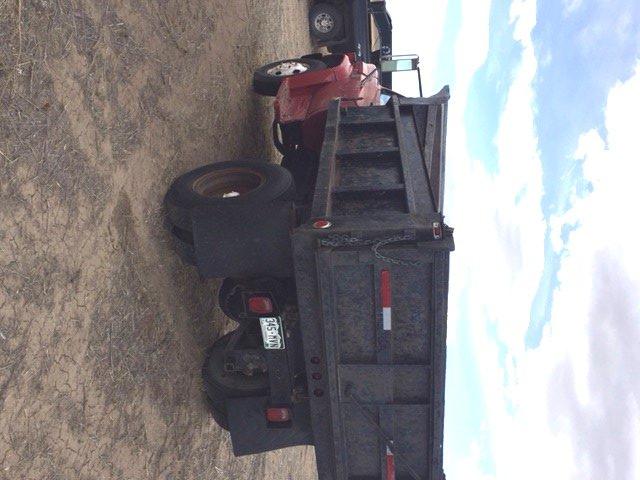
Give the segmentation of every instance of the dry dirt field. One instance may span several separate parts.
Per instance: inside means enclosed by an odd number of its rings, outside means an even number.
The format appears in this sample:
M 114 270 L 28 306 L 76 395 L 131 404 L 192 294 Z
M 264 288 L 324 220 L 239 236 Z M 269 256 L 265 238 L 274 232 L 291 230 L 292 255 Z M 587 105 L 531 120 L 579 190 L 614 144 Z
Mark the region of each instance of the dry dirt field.
M 232 456 L 228 436 L 210 418 L 203 403 L 199 373 L 204 349 L 229 326 L 216 304 L 217 281 L 203 281 L 172 254 L 170 239 L 162 227 L 161 198 L 173 176 L 205 163 L 246 157 L 276 159 L 269 141 L 271 102 L 250 93 L 252 68 L 276 59 L 310 52 L 312 48 L 306 27 L 308 0 L 0 0 L 0 479 L 110 479 L 315 479 L 313 449 L 302 448 L 237 459 Z

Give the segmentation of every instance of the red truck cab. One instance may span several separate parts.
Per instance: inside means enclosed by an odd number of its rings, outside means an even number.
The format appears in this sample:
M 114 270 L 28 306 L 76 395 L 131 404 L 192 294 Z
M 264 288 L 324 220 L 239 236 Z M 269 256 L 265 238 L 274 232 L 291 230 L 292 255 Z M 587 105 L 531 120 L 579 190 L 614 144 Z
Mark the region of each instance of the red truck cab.
M 376 66 L 356 59 L 353 54 L 332 54 L 321 58 L 326 65 L 325 69 L 313 70 L 283 78 L 276 96 L 274 106 L 275 112 L 274 123 L 281 131 L 284 154 L 293 149 L 302 148 L 319 154 L 322 143 L 327 108 L 331 100 L 340 98 L 342 103 L 348 106 L 368 106 L 380 104 L 380 88 Z
M 273 138 L 275 145 L 283 156 L 304 150 L 317 156 L 322 145 L 327 108 L 332 100 L 340 98 L 344 106 L 355 107 L 379 105 L 381 88 L 379 80 L 379 71 L 376 65 L 359 60 L 354 53 L 335 53 L 330 55 L 314 54 L 294 59 L 287 59 L 265 65 L 255 71 L 253 79 L 253 88 L 256 93 L 275 97 L 273 126 L 274 132 Z

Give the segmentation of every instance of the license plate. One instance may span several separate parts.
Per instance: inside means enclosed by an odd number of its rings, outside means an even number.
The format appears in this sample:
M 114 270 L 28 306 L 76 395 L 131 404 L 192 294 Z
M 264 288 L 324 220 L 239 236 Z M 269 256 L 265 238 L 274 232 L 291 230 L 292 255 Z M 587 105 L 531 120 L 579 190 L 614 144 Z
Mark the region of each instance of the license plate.
M 284 333 L 282 326 L 282 322 L 280 317 L 261 317 L 260 319 L 264 348 L 274 350 L 281 350 L 285 349 Z

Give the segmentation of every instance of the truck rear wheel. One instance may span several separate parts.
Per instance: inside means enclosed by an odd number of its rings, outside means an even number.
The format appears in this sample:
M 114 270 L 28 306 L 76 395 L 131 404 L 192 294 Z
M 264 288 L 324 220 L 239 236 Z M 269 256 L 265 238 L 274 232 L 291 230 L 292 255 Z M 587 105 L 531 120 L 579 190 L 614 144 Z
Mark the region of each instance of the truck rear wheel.
M 268 374 L 260 372 L 250 376 L 235 372 L 226 372 L 224 365 L 224 353 L 227 345 L 233 334 L 232 332 L 215 341 L 207 351 L 206 357 L 202 369 L 203 383 L 210 410 L 215 421 L 223 428 L 228 430 L 227 415 L 225 400 L 229 398 L 241 398 L 267 395 L 269 390 L 269 381 Z M 251 342 L 245 334 L 238 342 L 238 348 L 252 348 Z
M 309 22 L 310 32 L 313 37 L 320 41 L 326 41 L 338 39 L 343 36 L 344 22 L 344 17 L 342 13 L 339 9 L 332 5 L 327 3 L 318 3 L 310 9 L 309 16 Z
M 206 395 L 206 401 L 210 412 L 214 420 L 219 426 L 225 430 L 229 431 L 228 416 L 224 403 L 214 401 Z
M 295 194 L 295 186 L 292 178 L 288 171 L 278 165 L 259 162 L 243 161 L 231 161 L 206 165 L 186 173 L 174 180 L 163 200 L 170 225 L 187 232 L 193 232 L 191 210 L 199 206 L 246 205 L 248 209 L 257 204 L 262 204 L 276 200 L 293 198 Z
M 183 263 L 187 265 L 194 266 L 197 264 L 195 249 L 193 242 L 193 237 L 191 232 L 172 226 L 170 229 L 172 236 L 174 249 Z
M 209 278 L 239 277 L 244 278 L 267 276 L 285 277 L 291 275 L 292 263 L 291 246 L 289 231 L 295 220 L 293 213 L 293 201 L 295 197 L 295 185 L 292 175 L 284 168 L 278 165 L 260 162 L 238 161 L 206 165 L 183 175 L 174 181 L 165 196 L 164 202 L 169 229 L 179 247 L 190 247 L 181 241 L 194 246 L 193 250 L 186 248 L 188 255 L 181 255 L 186 263 L 194 263 L 202 277 Z
M 256 93 L 267 96 L 276 96 L 277 93 L 284 78 L 290 77 L 311 71 L 323 70 L 327 67 L 322 61 L 312 58 L 300 58 L 281 60 L 263 66 L 254 71 L 253 82 L 253 89 Z

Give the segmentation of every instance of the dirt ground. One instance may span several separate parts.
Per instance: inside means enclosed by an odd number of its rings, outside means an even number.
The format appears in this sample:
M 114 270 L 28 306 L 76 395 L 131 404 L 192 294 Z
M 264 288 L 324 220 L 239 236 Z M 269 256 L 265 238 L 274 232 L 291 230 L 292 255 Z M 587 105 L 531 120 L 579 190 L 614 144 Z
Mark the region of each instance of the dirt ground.
M 202 400 L 200 370 L 204 349 L 229 326 L 216 304 L 217 281 L 204 281 L 173 254 L 170 239 L 162 227 L 161 197 L 175 175 L 208 162 L 242 158 L 276 159 L 269 141 L 271 102 L 250 93 L 252 68 L 276 59 L 306 53 L 313 49 L 306 28 L 307 0 L 0 0 L 0 479 L 315 479 L 313 449 L 299 448 L 237 459 L 232 456 L 228 435 L 212 421 Z

